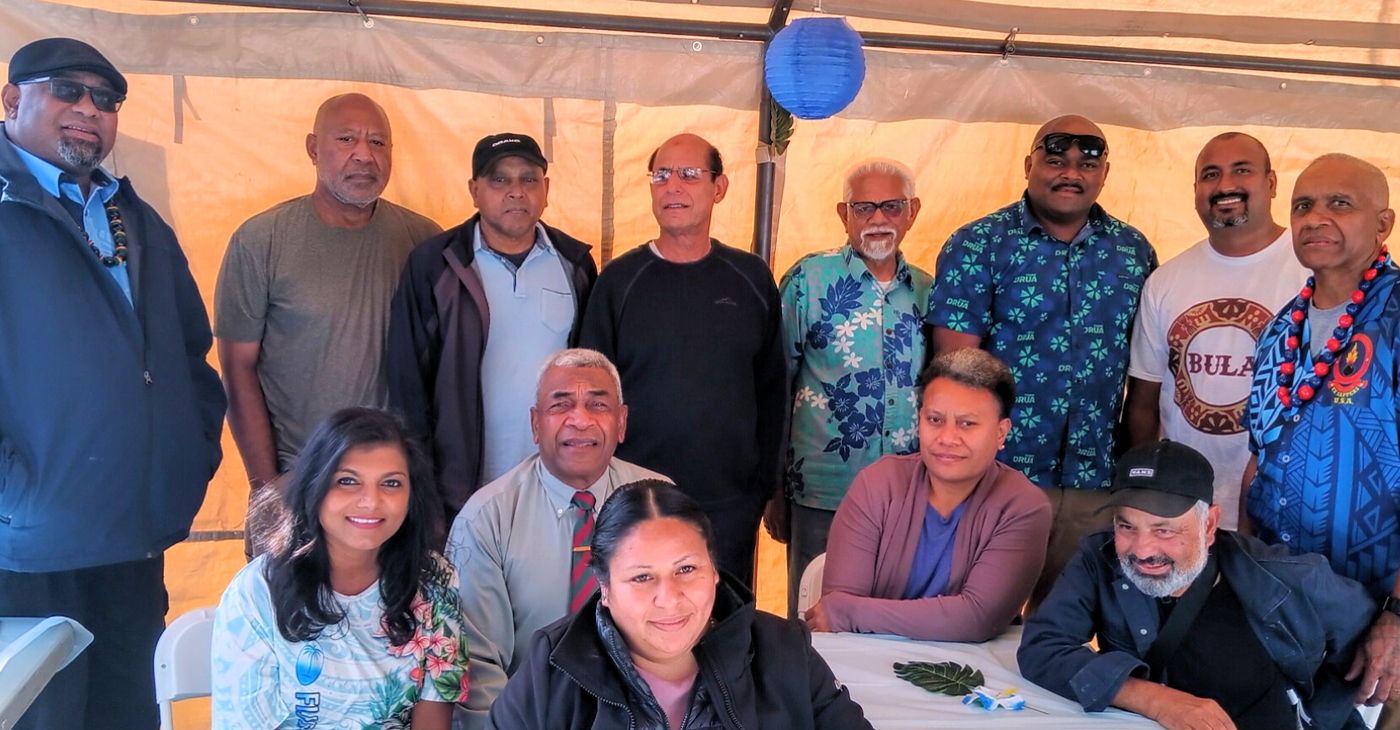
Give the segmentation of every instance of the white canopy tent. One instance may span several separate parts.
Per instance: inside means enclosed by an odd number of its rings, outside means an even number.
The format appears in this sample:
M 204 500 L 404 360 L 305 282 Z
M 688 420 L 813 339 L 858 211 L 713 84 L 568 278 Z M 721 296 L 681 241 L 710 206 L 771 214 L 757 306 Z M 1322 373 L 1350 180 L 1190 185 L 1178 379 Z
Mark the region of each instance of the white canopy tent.
M 1193 160 L 1204 141 L 1227 128 L 1248 131 L 1268 145 L 1281 182 L 1274 217 L 1285 221 L 1292 181 L 1311 158 L 1338 150 L 1370 159 L 1400 182 L 1400 2 L 1374 1 L 1243 0 L 1226 8 L 1200 0 L 1057 0 L 1030 7 L 1008 0 L 654 0 L 447 0 L 228 0 L 222 3 L 157 0 L 0 0 L 0 63 L 26 42 L 52 35 L 76 36 L 97 46 L 129 77 L 131 88 L 109 169 L 128 176 L 176 229 L 207 301 L 230 234 L 247 217 L 311 188 L 315 177 L 302 142 L 320 100 L 338 92 L 361 90 L 383 103 L 395 127 L 394 173 L 386 195 L 451 227 L 473 212 L 465 187 L 471 145 L 485 134 L 513 129 L 539 138 L 551 162 L 549 222 L 592 244 L 601 263 L 653 236 L 645 157 L 665 138 L 687 129 L 705 135 L 723 151 L 732 182 L 728 199 L 716 210 L 715 235 L 728 243 L 768 252 L 777 276 L 804 253 L 840 245 L 844 236 L 835 212 L 845 168 L 869 156 L 897 158 L 915 169 L 923 210 L 903 249 L 912 262 L 930 271 L 941 243 L 955 228 L 1014 199 L 1022 190 L 1021 164 L 1037 125 L 1052 116 L 1075 111 L 1098 121 L 1109 137 L 1112 169 L 1100 203 L 1143 231 L 1166 259 L 1203 237 L 1190 194 Z M 759 141 L 768 121 L 761 73 L 764 42 L 784 21 L 818 14 L 844 16 L 866 38 L 867 76 L 860 97 L 836 119 L 798 122 L 787 154 L 774 159 Z M 225 464 L 212 485 L 192 538 L 169 556 L 172 615 L 213 602 L 243 562 L 241 532 L 247 488 L 232 439 L 225 436 Z M 761 599 L 770 610 L 783 606 L 778 552 L 769 550 L 761 576 Z

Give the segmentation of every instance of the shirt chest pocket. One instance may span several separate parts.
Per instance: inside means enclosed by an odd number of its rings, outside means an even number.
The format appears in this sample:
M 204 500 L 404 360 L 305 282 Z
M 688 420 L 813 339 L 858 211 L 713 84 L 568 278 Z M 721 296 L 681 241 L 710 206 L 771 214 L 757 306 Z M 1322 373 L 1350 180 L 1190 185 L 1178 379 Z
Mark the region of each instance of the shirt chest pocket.
M 571 329 L 574 319 L 574 301 L 571 293 L 555 291 L 547 288 L 541 288 L 541 319 L 546 326 L 557 333 L 566 333 Z

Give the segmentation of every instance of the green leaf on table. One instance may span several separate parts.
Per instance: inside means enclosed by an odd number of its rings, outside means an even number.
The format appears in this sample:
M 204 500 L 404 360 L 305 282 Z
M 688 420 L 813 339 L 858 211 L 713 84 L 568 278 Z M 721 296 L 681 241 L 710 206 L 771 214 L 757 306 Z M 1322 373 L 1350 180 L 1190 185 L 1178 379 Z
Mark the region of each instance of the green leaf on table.
M 968 666 L 952 662 L 940 662 L 936 663 L 917 661 L 906 663 L 897 663 L 893 665 L 895 675 L 927 691 L 953 696 L 966 695 L 985 682 L 983 673 Z

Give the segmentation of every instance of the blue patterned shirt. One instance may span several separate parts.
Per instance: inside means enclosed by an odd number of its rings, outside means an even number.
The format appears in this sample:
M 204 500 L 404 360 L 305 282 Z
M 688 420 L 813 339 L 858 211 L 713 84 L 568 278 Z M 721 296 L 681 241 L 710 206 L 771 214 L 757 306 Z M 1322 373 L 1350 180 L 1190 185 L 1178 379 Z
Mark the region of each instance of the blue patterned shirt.
M 786 352 L 794 392 L 791 433 L 786 463 L 786 487 L 798 504 L 834 512 L 858 472 L 885 454 L 907 454 L 918 450 L 916 380 L 926 349 L 920 325 L 932 278 L 899 257 L 895 276 L 887 293 L 848 243 L 840 249 L 808 255 L 792 266 L 780 284 Z
M 1005 363 L 1015 376 L 1017 392 L 1010 433 L 998 458 L 1023 472 L 1039 487 L 1108 488 L 1114 457 L 1114 432 L 1123 395 L 1131 330 L 1145 279 L 1157 267 L 1157 255 L 1142 234 L 1094 205 L 1084 228 L 1069 245 L 1051 236 L 1033 216 L 1024 198 L 954 232 L 940 253 L 926 321 L 931 325 L 982 337 L 982 347 Z
M 1329 560 L 1335 572 L 1361 582 L 1374 598 L 1389 594 L 1400 564 L 1400 526 L 1397 522 L 1397 504 L 1400 500 L 1400 433 L 1397 426 L 1397 346 L 1400 341 L 1400 273 L 1393 264 L 1383 270 L 1357 313 L 1350 344 L 1339 353 L 1332 370 L 1311 401 L 1286 409 L 1278 398 L 1278 367 L 1289 359 L 1285 344 L 1291 329 L 1288 317 L 1292 305 L 1275 318 L 1257 344 L 1256 368 L 1246 414 L 1251 446 L 1258 459 L 1258 470 L 1246 497 L 1246 511 L 1255 534 L 1266 542 L 1285 545 L 1293 553 L 1319 553 Z M 1304 325 L 1300 339 L 1303 362 L 1296 364 L 1295 382 L 1313 371 L 1310 327 Z

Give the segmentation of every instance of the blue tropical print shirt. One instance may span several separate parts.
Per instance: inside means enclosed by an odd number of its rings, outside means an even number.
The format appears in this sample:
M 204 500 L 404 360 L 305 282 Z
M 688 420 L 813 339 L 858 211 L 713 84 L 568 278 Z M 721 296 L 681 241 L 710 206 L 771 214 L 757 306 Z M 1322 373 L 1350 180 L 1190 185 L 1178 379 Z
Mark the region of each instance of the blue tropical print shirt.
M 1361 583 L 1379 600 L 1391 591 L 1400 563 L 1400 525 L 1397 521 L 1397 505 L 1400 501 L 1400 434 L 1396 395 L 1397 349 L 1400 344 L 1400 273 L 1392 263 L 1382 270 L 1356 315 L 1352 337 L 1312 400 L 1295 407 L 1284 407 L 1278 396 L 1278 367 L 1290 359 L 1286 344 L 1290 329 L 1291 302 L 1261 336 L 1256 353 L 1256 368 L 1245 419 L 1259 466 L 1246 498 L 1246 510 L 1255 535 L 1266 542 L 1285 545 L 1293 554 L 1318 553 L 1327 558 L 1336 572 Z M 1313 370 L 1309 327 L 1305 323 L 1300 339 L 1301 362 L 1295 362 L 1296 372 L 1306 374 Z
M 796 503 L 806 507 L 835 511 L 858 472 L 886 454 L 908 454 L 918 450 L 916 379 L 926 351 L 920 323 L 932 282 L 930 275 L 908 264 L 900 253 L 894 278 L 887 293 L 848 243 L 840 249 L 807 255 L 792 266 L 780 283 L 786 351 L 793 390 L 792 421 L 784 484 Z
M 982 347 L 1005 363 L 1015 376 L 1017 391 L 1011 430 L 998 459 L 1023 472 L 1040 487 L 1108 488 L 1114 457 L 1114 432 L 1121 405 L 1129 356 L 1129 338 L 1145 280 L 1158 264 L 1155 252 L 1142 234 L 1094 205 L 1084 228 L 1069 245 L 1049 234 L 1031 214 L 1026 196 L 1019 201 L 956 230 L 940 252 L 926 321 L 933 326 L 982 337 Z

